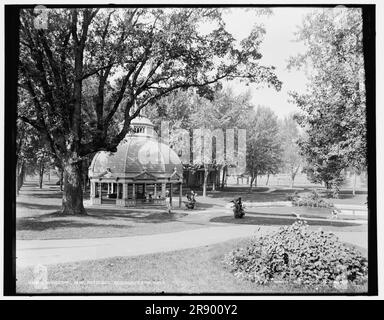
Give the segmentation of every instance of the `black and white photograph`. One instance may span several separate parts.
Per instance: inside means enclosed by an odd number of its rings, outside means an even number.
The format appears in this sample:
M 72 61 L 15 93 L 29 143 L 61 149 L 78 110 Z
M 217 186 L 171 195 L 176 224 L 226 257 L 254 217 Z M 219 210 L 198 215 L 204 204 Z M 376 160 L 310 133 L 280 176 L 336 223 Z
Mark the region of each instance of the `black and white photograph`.
M 375 4 L 278 5 L 266 4 L 129 4 L 121 4 L 20 5 L 7 10 L 14 13 L 5 28 L 13 28 L 15 47 L 5 55 L 6 87 L 5 124 L 6 131 L 5 176 L 15 178 L 6 182 L 7 234 L 12 234 L 11 256 L 3 258 L 13 273 L 7 279 L 14 284 L 15 295 L 230 295 L 377 295 L 375 104 Z M 162 312 L 153 307 L 148 314 Z

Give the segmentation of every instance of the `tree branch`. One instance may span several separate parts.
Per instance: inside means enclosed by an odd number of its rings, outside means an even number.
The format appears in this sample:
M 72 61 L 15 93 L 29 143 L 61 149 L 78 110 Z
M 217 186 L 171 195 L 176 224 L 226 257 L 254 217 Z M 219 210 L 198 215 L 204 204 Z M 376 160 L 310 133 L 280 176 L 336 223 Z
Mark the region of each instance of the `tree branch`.
M 79 79 L 77 80 L 84 80 L 88 78 L 102 70 L 109 68 L 110 68 L 115 64 L 113 63 L 109 63 L 109 64 L 96 69 L 86 74 L 85 74 Z

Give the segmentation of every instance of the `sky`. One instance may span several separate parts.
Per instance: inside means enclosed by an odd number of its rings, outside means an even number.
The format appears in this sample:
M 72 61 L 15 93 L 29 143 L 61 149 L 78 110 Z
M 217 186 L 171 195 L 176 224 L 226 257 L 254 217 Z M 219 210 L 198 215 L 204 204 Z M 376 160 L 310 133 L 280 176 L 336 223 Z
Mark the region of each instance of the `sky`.
M 295 37 L 294 33 L 301 23 L 303 16 L 311 10 L 307 8 L 273 8 L 273 14 L 269 16 L 257 16 L 253 10 L 246 11 L 241 8 L 236 8 L 224 15 L 224 17 L 228 31 L 237 39 L 243 39 L 249 34 L 255 22 L 263 24 L 266 30 L 265 37 L 260 49 L 263 56 L 260 62 L 265 65 L 272 65 L 276 67 L 275 73 L 283 83 L 281 91 L 279 92 L 272 88 L 267 88 L 259 89 L 251 84 L 249 86 L 235 81 L 227 82 L 224 87 L 229 86 L 236 92 L 243 92 L 249 89 L 252 96 L 252 102 L 255 106 L 260 105 L 269 106 L 279 117 L 283 117 L 294 111 L 298 111 L 298 107 L 288 101 L 289 99 L 288 92 L 294 90 L 303 92 L 307 81 L 304 71 L 287 70 L 287 61 L 289 57 L 304 52 L 306 48 L 304 44 L 299 42 L 294 41 Z

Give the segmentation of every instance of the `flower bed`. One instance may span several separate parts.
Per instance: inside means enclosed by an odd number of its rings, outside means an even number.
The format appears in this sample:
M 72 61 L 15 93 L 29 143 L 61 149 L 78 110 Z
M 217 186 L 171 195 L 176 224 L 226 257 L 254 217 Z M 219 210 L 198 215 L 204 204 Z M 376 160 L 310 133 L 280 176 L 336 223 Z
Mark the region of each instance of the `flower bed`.
M 367 282 L 368 263 L 358 250 L 339 241 L 334 234 L 321 231 L 310 231 L 306 222 L 301 219 L 290 226 L 281 227 L 276 233 L 252 240 L 247 247 L 236 249 L 225 256 L 224 261 L 229 266 L 232 273 L 237 277 L 260 284 L 266 284 L 272 282 L 281 282 L 309 286 L 322 286 L 346 289 L 351 284 L 363 284 Z
M 334 205 L 320 197 L 320 196 L 317 191 L 314 190 L 309 193 L 307 193 L 300 195 L 296 192 L 293 194 L 288 196 L 288 200 L 291 201 L 292 205 L 295 206 L 302 206 L 315 207 L 330 208 L 334 207 Z

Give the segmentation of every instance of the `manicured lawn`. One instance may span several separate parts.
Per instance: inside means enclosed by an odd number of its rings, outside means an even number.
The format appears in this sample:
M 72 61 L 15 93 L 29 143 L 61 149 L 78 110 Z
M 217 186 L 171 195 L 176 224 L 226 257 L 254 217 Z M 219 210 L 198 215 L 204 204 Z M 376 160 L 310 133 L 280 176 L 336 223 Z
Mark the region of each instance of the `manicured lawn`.
M 197 197 L 197 210 L 190 211 L 186 210 L 176 210 L 172 215 L 168 215 L 164 209 L 118 209 L 111 207 L 105 207 L 101 209 L 91 208 L 87 209 L 88 216 L 63 216 L 58 213 L 61 207 L 61 193 L 58 186 L 53 183 L 44 185 L 43 189 L 39 189 L 35 181 L 29 181 L 23 187 L 20 194 L 17 198 L 16 219 L 16 239 L 55 239 L 88 238 L 119 237 L 173 232 L 206 227 L 213 223 L 271 225 L 292 224 L 294 220 L 293 212 L 299 213 L 304 217 L 327 217 L 330 212 L 326 209 L 296 207 L 246 208 L 246 219 L 238 220 L 233 219 L 231 211 L 223 208 L 229 201 L 237 196 L 241 195 L 244 201 L 254 201 L 258 202 L 271 201 L 285 201 L 287 193 L 283 190 L 278 190 L 270 193 L 248 192 L 239 187 L 228 189 L 231 191 L 219 191 L 209 194 L 208 198 Z M 357 226 L 350 223 L 342 223 L 326 220 L 322 222 L 313 222 L 309 224 L 324 226 L 328 228 L 359 230 L 365 226 Z M 194 213 L 198 211 L 205 214 L 199 216 Z M 237 193 L 232 189 L 237 189 L 243 193 Z M 356 197 L 364 197 L 367 195 L 357 195 Z
M 251 192 L 249 192 L 249 188 L 239 188 L 230 187 L 222 191 L 217 191 L 208 195 L 212 201 L 218 201 L 221 203 L 227 203 L 235 198 L 241 196 L 243 201 L 248 202 L 266 202 L 287 201 L 287 197 L 292 194 L 296 191 L 300 194 L 304 193 L 308 193 L 311 189 L 307 188 L 295 189 L 278 189 L 269 193 L 264 193 L 261 191 L 265 191 L 265 188 L 257 188 Z M 330 198 L 326 201 L 336 204 L 365 205 L 367 201 L 367 193 L 360 192 L 353 196 L 351 191 L 342 191 L 337 199 Z
M 88 216 L 62 216 L 56 213 L 51 213 L 40 215 L 36 217 L 25 217 L 17 219 L 16 226 L 16 237 L 21 240 L 34 239 L 67 239 L 90 238 L 118 237 L 150 234 L 172 232 L 201 227 L 197 225 L 185 225 L 177 222 L 177 219 L 184 215 L 183 213 L 175 213 L 169 216 L 166 212 L 151 211 L 149 210 L 144 213 L 136 212 L 124 212 L 109 209 L 97 210 L 88 210 Z
M 210 226 L 216 223 L 222 224 L 289 225 L 295 221 L 292 210 L 304 216 L 325 217 L 328 213 L 324 210 L 304 208 L 275 207 L 249 208 L 244 219 L 234 219 L 230 210 L 223 208 L 229 201 L 238 196 L 242 196 L 243 201 L 267 202 L 272 201 L 285 201 L 288 193 L 284 190 L 279 190 L 269 193 L 260 193 L 259 190 L 249 193 L 240 188 L 214 192 L 206 198 L 198 197 L 197 211 L 178 210 L 170 216 L 163 209 L 118 209 L 111 207 L 105 207 L 101 209 L 87 208 L 87 216 L 63 216 L 58 213 L 61 206 L 61 194 L 56 185 L 50 184 L 38 189 L 35 182 L 27 182 L 17 200 L 17 230 L 16 235 L 17 239 L 60 239 L 118 237 L 173 232 Z M 121 292 L 128 293 L 242 293 L 310 293 L 315 290 L 286 284 L 276 284 L 261 286 L 235 278 L 226 268 L 222 261 L 224 254 L 241 245 L 247 240 L 236 240 L 198 248 L 133 257 L 118 257 L 100 260 L 61 264 L 48 266 L 48 290 L 36 290 L 33 285 L 34 274 L 32 268 L 17 268 L 17 292 L 22 293 L 42 293 L 46 292 L 69 293 Z M 324 218 L 322 221 L 309 221 L 310 227 L 327 231 L 367 232 L 367 225 L 333 221 Z M 366 292 L 365 286 L 349 287 L 348 292 Z M 359 195 L 356 197 L 362 201 L 367 195 Z M 335 288 L 325 291 L 339 293 Z M 350 201 L 348 196 L 341 201 Z
M 32 268 L 17 269 L 17 293 L 87 293 L 123 292 L 128 293 L 224 293 L 313 293 L 319 293 L 316 290 L 284 284 L 275 284 L 263 286 L 237 279 L 230 273 L 222 261 L 225 254 L 235 248 L 246 245 L 247 239 L 230 241 L 208 246 L 165 253 L 146 255 L 128 258 L 119 257 L 107 259 L 48 266 L 48 289 L 35 289 L 33 285 L 34 274 Z M 349 288 L 346 292 L 363 292 L 367 290 L 366 286 L 355 286 Z M 334 289 L 319 292 L 333 293 L 342 293 Z
M 17 197 L 16 208 L 16 238 L 21 240 L 40 239 L 64 239 L 118 237 L 173 232 L 204 227 L 200 224 L 188 223 L 179 223 L 180 218 L 187 216 L 190 211 L 184 210 L 176 210 L 170 215 L 163 208 L 143 209 L 139 210 L 126 208 L 122 209 L 107 207 L 101 209 L 91 208 L 87 208 L 87 216 L 64 216 L 59 213 L 61 206 L 61 193 L 57 185 L 45 185 L 42 190 L 38 188 L 35 182 L 27 182 L 21 191 L 20 196 Z
M 284 190 L 277 190 L 270 193 L 263 193 L 254 191 L 252 192 L 248 192 L 248 188 L 244 190 L 234 191 L 222 191 L 209 194 L 209 197 L 213 199 L 225 202 L 228 202 L 240 196 L 244 202 L 266 202 L 283 201 L 287 201 L 287 196 L 291 193 Z

